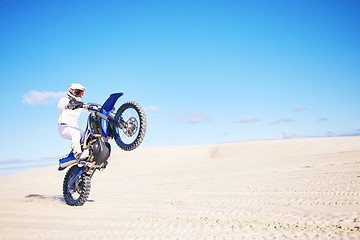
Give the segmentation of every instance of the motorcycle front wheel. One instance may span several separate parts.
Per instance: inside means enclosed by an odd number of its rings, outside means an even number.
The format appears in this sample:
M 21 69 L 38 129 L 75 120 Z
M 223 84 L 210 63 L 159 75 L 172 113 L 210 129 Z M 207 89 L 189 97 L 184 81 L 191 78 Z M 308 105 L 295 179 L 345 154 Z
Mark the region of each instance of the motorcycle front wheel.
M 63 193 L 64 199 L 67 204 L 71 206 L 81 206 L 86 202 L 90 192 L 91 184 L 91 177 L 85 173 L 80 174 L 82 175 L 77 176 L 79 172 L 78 170 L 79 166 L 75 165 L 70 168 L 65 176 L 63 183 Z
M 115 118 L 117 122 L 121 123 L 122 128 L 115 127 L 115 136 L 114 136 L 116 144 L 122 149 L 126 151 L 131 151 L 138 147 L 142 142 L 146 132 L 146 116 L 144 111 L 138 103 L 134 102 L 127 102 L 120 106 L 116 113 Z

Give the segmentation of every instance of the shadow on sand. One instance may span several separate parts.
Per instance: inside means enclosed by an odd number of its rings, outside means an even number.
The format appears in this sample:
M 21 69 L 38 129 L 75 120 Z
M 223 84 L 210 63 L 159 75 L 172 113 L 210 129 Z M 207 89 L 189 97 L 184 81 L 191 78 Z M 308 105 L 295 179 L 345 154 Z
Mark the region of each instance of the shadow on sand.
M 31 201 L 33 200 L 37 200 L 52 201 L 59 201 L 63 203 L 65 203 L 64 197 L 61 195 L 48 195 L 34 194 L 30 194 L 26 196 L 25 197 L 25 198 Z M 87 202 L 94 202 L 94 200 L 87 200 Z
M 64 196 L 58 195 L 48 195 L 34 194 L 30 194 L 24 197 L 27 199 L 32 200 L 45 200 L 56 201 L 60 201 L 65 203 L 65 201 L 63 197 Z

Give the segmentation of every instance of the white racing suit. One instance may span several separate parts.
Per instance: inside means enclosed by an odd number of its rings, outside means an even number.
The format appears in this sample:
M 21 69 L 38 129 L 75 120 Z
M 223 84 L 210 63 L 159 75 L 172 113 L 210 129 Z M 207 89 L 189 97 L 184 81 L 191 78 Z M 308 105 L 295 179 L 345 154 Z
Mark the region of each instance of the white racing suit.
M 84 131 L 79 128 L 78 123 L 78 119 L 82 112 L 87 112 L 87 110 L 83 108 L 78 108 L 73 110 L 65 108 L 69 103 L 70 99 L 63 97 L 65 98 L 61 98 L 57 106 L 60 110 L 60 114 L 58 120 L 58 131 L 61 137 L 72 141 L 71 147 L 73 151 L 74 156 L 79 159 L 82 152 L 80 141 L 84 133 Z

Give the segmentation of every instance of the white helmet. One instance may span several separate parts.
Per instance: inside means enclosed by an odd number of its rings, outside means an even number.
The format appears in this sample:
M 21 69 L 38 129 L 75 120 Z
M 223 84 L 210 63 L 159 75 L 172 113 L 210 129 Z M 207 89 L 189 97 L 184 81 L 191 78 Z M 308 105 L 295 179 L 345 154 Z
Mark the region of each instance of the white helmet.
M 69 85 L 68 90 L 68 96 L 75 99 L 75 100 L 80 101 L 84 93 L 87 89 L 83 86 L 81 84 L 75 83 L 73 83 Z

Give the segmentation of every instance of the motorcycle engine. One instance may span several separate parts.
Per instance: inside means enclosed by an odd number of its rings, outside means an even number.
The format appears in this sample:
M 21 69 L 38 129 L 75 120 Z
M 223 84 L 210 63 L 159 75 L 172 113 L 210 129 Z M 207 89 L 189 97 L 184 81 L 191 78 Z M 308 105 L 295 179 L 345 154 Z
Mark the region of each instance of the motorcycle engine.
M 106 162 L 110 155 L 111 151 L 111 145 L 106 141 L 102 138 L 98 138 L 98 140 L 93 144 L 92 149 L 94 155 L 94 159 L 92 160 L 97 164 L 95 165 L 100 165 L 105 162 Z

